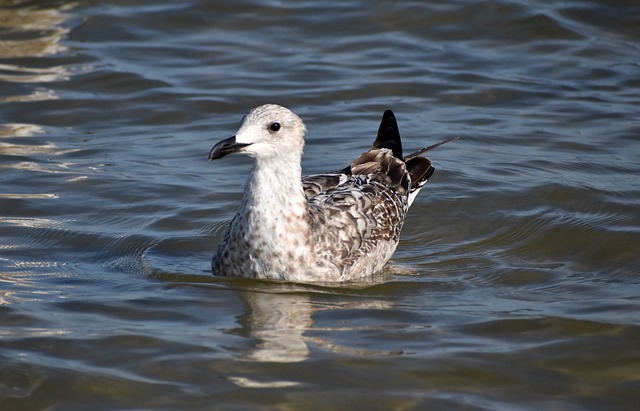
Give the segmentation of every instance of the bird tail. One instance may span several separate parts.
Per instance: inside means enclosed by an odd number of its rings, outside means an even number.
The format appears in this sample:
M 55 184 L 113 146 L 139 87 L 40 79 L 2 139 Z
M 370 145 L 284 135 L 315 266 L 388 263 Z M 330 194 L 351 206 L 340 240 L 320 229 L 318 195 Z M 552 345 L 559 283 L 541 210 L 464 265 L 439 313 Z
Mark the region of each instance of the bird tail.
M 387 109 L 384 113 L 380 124 L 376 138 L 373 144 L 373 148 L 384 148 L 392 150 L 394 157 L 401 159 L 403 158 L 402 153 L 402 147 L 401 140 L 397 123 L 394 113 L 391 110 Z
M 414 152 L 404 157 L 402 153 L 402 145 L 399 130 L 395 116 L 391 110 L 387 109 L 384 113 L 380 124 L 376 138 L 373 144 L 373 148 L 384 148 L 392 150 L 393 156 L 404 161 L 411 178 L 411 183 L 409 199 L 411 203 L 419 191 L 433 174 L 435 170 L 430 160 L 426 157 L 420 155 L 434 149 L 444 144 L 453 140 L 458 139 L 458 137 L 453 137 Z

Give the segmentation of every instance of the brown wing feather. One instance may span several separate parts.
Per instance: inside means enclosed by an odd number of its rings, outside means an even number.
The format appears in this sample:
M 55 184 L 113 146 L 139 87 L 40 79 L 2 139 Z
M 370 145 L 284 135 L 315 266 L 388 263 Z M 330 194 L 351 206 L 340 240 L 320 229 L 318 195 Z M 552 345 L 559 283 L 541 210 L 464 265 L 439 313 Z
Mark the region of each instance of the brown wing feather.
M 408 206 L 408 194 L 410 183 L 409 173 L 402 161 L 394 156 L 391 150 L 373 148 L 361 155 L 351 165 L 352 176 L 347 182 L 310 198 L 309 203 L 312 226 L 321 227 L 331 227 L 331 229 L 313 230 L 314 243 L 332 244 L 334 248 L 319 250 L 321 258 L 333 261 L 340 266 L 350 266 L 361 258 L 371 258 L 372 250 L 387 242 L 397 243 Z M 385 261 L 391 256 L 382 255 Z

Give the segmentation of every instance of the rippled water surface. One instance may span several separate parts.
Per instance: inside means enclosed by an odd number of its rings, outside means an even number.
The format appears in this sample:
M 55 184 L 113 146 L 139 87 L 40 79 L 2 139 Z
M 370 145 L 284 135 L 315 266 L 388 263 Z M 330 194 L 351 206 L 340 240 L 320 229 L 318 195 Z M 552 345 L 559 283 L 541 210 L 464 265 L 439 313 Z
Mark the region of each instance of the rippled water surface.
M 373 410 L 633 410 L 640 400 L 640 7 L 636 1 L 342 1 L 54 1 L 0 0 L 0 410 Z M 385 107 L 395 110 L 407 151 L 451 137 L 461 138 L 429 153 L 438 170 L 412 207 L 385 282 L 337 287 L 307 286 L 211 277 L 209 260 L 235 211 L 251 161 L 239 156 L 208 164 L 206 157 L 213 143 L 232 134 L 246 110 L 267 101 L 289 106 L 305 120 L 308 130 L 303 169 L 309 174 L 342 167 L 370 145 Z

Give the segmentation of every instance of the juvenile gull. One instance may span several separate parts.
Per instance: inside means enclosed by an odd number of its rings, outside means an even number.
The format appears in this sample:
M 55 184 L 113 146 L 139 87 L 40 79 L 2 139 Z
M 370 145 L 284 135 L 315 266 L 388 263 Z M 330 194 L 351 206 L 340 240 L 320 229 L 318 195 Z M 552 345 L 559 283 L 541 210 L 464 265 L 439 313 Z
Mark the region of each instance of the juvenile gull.
M 212 261 L 212 271 L 218 275 L 305 282 L 332 282 L 356 280 L 372 275 L 383 267 L 395 251 L 407 210 L 422 187 L 435 171 L 431 161 L 420 154 L 444 143 L 439 143 L 403 157 L 400 137 L 393 111 L 385 111 L 373 146 L 340 171 L 302 177 L 301 162 L 306 127 L 298 116 L 286 108 L 272 104 L 256 107 L 248 113 L 236 135 L 216 143 L 209 154 L 209 160 L 219 159 L 229 154 L 238 152 L 254 157 L 255 164 L 245 185 L 241 204 Z

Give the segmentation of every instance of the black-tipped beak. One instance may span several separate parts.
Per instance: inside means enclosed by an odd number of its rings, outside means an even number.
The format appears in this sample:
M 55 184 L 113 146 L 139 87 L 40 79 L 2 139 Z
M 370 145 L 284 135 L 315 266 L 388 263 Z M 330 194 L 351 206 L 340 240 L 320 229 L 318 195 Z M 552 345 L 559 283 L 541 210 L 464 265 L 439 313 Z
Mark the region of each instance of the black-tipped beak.
M 245 147 L 249 146 L 251 144 L 237 143 L 236 140 L 236 136 L 231 137 L 223 140 L 214 145 L 210 152 L 208 157 L 209 161 L 216 159 L 219 159 L 229 154 L 234 153 L 240 151 Z

